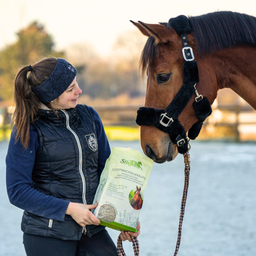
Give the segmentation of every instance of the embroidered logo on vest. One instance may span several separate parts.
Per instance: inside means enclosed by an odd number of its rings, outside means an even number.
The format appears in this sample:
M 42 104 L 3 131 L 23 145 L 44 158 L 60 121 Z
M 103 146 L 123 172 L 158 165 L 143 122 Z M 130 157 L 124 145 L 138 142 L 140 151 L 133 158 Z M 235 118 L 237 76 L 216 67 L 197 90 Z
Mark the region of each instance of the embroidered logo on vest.
M 85 136 L 87 143 L 90 149 L 95 152 L 96 150 L 97 152 L 98 146 L 96 137 L 94 133 L 91 134 L 87 135 L 85 135 Z

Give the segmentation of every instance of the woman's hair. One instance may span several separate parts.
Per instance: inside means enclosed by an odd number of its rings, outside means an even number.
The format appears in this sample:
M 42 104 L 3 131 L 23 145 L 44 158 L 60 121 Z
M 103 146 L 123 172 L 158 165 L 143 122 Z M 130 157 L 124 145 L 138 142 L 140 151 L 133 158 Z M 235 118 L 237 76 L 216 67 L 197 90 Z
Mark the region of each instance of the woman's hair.
M 15 125 L 16 137 L 16 142 L 19 138 L 21 142 L 25 149 L 27 149 L 29 142 L 30 138 L 29 131 L 31 122 L 32 124 L 38 118 L 38 114 L 37 114 L 39 106 L 41 103 L 35 94 L 32 92 L 31 87 L 39 86 L 41 84 L 50 76 L 54 69 L 56 65 L 58 60 L 55 58 L 46 58 L 31 66 L 26 66 L 21 69 L 18 73 L 15 79 L 14 99 L 15 105 L 15 110 L 12 119 L 12 125 Z

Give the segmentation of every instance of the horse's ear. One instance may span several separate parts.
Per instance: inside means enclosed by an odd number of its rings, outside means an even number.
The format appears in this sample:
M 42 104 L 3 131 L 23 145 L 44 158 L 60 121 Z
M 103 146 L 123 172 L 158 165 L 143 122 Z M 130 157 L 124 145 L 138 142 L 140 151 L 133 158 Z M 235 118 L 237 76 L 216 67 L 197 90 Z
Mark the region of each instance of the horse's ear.
M 169 31 L 170 33 L 170 29 L 165 26 L 161 24 L 147 24 L 140 21 L 138 23 L 131 21 L 142 33 L 143 34 L 147 36 L 153 36 L 155 39 L 156 44 L 158 44 L 160 42 L 166 43 L 168 41 L 167 39 L 167 35 Z
M 133 26 L 134 25 L 140 30 L 142 34 L 149 37 L 150 35 L 144 27 L 139 23 L 135 22 L 131 20 L 130 21 L 132 24 L 133 22 Z

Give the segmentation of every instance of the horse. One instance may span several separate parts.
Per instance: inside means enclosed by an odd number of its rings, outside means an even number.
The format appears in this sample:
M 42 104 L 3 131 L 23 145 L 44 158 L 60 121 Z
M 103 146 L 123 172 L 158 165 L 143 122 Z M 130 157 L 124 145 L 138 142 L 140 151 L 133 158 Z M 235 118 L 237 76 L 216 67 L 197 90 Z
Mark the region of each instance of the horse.
M 211 106 L 217 96 L 218 90 L 226 88 L 230 88 L 255 109 L 256 107 L 256 18 L 250 15 L 227 11 L 220 11 L 197 16 L 187 17 L 183 15 L 171 19 L 166 23 L 153 24 L 131 21 L 148 39 L 142 52 L 140 64 L 142 74 L 147 73 L 147 86 L 145 100 L 145 106 L 139 109 L 136 121 L 141 127 L 141 146 L 145 154 L 157 163 L 174 160 L 179 153 L 185 154 L 189 147 L 189 139 L 195 139 L 199 133 L 204 120 L 211 114 Z
M 140 193 L 141 189 L 141 186 L 139 189 L 138 186 L 136 186 L 136 192 L 135 190 L 134 195 L 132 199 L 131 200 L 131 206 L 136 210 L 140 210 L 142 207 L 143 201 Z

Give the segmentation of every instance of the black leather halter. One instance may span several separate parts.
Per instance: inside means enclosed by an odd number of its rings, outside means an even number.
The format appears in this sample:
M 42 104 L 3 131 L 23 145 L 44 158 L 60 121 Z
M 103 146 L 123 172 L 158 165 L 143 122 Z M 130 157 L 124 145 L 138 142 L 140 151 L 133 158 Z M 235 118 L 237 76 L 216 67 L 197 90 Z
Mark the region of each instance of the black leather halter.
M 178 153 L 184 154 L 188 151 L 189 145 L 189 139 L 195 139 L 198 135 L 202 127 L 204 121 L 212 112 L 211 106 L 208 99 L 197 93 L 196 85 L 199 81 L 197 62 L 195 62 L 192 48 L 188 46 L 187 33 L 191 33 L 191 28 L 189 20 L 186 16 L 182 15 L 175 18 L 170 19 L 167 26 L 174 29 L 177 34 L 181 36 L 183 48 L 182 49 L 183 56 L 185 61 L 183 65 L 183 84 L 180 90 L 175 97 L 172 102 L 168 105 L 166 109 L 158 109 L 142 107 L 137 111 L 136 123 L 139 125 L 146 125 L 153 126 L 169 134 L 172 142 L 178 146 Z M 199 121 L 194 124 L 190 129 L 187 136 L 185 131 L 178 118 L 195 92 L 196 96 L 193 105 L 194 110 Z

